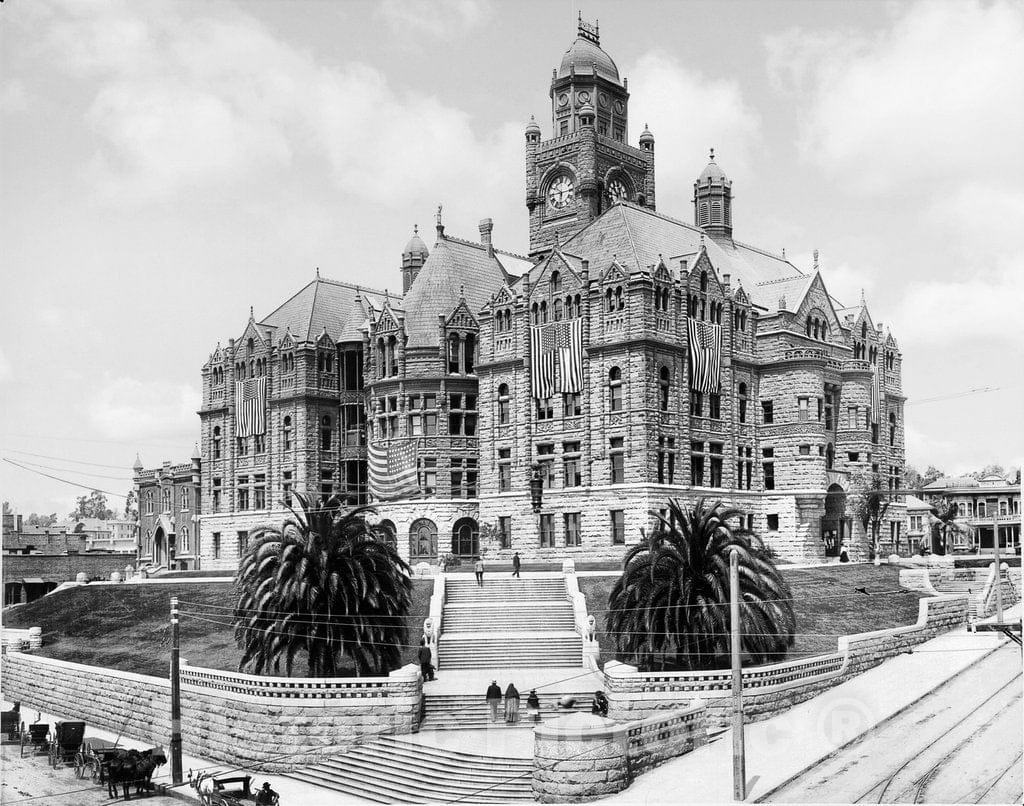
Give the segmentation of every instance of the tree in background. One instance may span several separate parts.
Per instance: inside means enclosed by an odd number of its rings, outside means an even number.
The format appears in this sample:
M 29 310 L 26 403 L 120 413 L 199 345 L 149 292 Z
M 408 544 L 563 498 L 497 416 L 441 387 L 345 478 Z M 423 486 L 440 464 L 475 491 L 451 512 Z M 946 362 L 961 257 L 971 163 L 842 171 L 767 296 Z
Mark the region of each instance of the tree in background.
M 134 489 L 130 489 L 126 497 L 124 512 L 124 520 L 137 521 L 139 517 L 138 500 L 137 494 Z
M 892 500 L 888 493 L 886 482 L 878 472 L 858 477 L 853 486 L 852 510 L 864 529 L 870 536 L 870 559 L 878 557 L 880 529 Z
M 668 502 L 668 515 L 660 516 L 655 532 L 625 555 L 622 574 L 610 593 L 607 631 L 614 638 L 619 656 L 646 671 L 671 669 L 692 670 L 727 666 L 730 649 L 730 554 L 738 551 L 739 565 L 742 648 L 749 661 L 756 664 L 781 660 L 793 644 L 796 622 L 789 589 L 759 538 L 755 534 L 732 528 L 730 521 L 742 521 L 742 511 L 725 507 L 720 501 L 708 507 L 702 498 L 692 509 L 674 498 Z
M 951 543 L 956 535 L 962 535 L 969 538 L 973 543 L 974 531 L 970 526 L 956 521 L 959 514 L 958 504 L 952 503 L 948 504 L 937 498 L 931 501 L 932 507 L 931 513 L 938 521 L 937 525 L 939 548 L 939 554 L 946 554 Z
M 406 636 L 405 619 L 411 606 L 411 571 L 391 544 L 378 539 L 366 520 L 369 508 L 344 508 L 336 497 L 321 503 L 293 493 L 298 506 L 280 527 L 268 526 L 258 529 L 240 562 L 236 582 L 239 594 L 234 616 L 236 641 L 243 652 L 238 669 L 248 668 L 256 674 L 284 671 L 290 675 L 296 655 L 306 655 L 309 677 L 337 676 L 343 670 L 342 657 L 349 656 L 358 675 L 383 675 L 399 667 Z
M 36 527 L 48 527 L 56 524 L 58 520 L 57 514 L 53 513 L 49 515 L 40 515 L 35 513 L 31 513 L 26 521 L 28 525 Z
M 14 514 L 12 509 L 11 509 L 9 501 L 3 501 L 2 506 L 2 514 L 5 516 L 9 516 Z
M 87 518 L 94 518 L 102 520 L 112 519 L 114 515 L 113 511 L 108 508 L 106 496 L 98 490 L 94 490 L 87 496 L 79 496 L 76 501 L 76 509 L 68 516 L 70 520 L 75 520 Z

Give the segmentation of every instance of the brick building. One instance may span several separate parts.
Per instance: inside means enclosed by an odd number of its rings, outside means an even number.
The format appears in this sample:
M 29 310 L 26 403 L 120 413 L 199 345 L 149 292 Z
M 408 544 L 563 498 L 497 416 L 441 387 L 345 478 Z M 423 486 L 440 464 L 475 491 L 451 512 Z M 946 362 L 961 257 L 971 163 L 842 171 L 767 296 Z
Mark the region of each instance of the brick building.
M 190 462 L 174 465 L 166 460 L 160 468 L 146 470 L 138 457 L 133 467 L 135 488 L 138 498 L 139 513 L 137 557 L 139 566 L 165 567 L 171 570 L 196 570 L 202 567 L 202 548 L 198 517 L 202 511 L 202 463 L 197 445 Z
M 749 523 L 786 557 L 806 560 L 835 552 L 844 540 L 855 557 L 865 555 L 868 545 L 845 500 L 857 477 L 877 472 L 896 486 L 905 465 L 901 353 L 891 332 L 873 320 L 865 300 L 844 308 L 829 293 L 817 263 L 806 273 L 785 258 L 735 239 L 732 182 L 713 157 L 694 182 L 692 225 L 655 209 L 654 136 L 645 127 L 636 147 L 628 144 L 628 86 L 592 28 L 581 21 L 575 40 L 551 78 L 552 135 L 547 141 L 533 119 L 525 130 L 526 197 L 530 226 L 529 258 L 495 246 L 491 219 L 481 221 L 478 243 L 446 234 L 439 208 L 432 249 L 415 233 L 401 254 L 402 297 L 318 278 L 264 320 L 251 319 L 240 337 L 215 350 L 203 371 L 203 562 L 233 565 L 253 526 L 278 517 L 270 513 L 295 489 L 366 501 L 366 443 L 416 442 L 421 496 L 379 506 L 380 529 L 414 562 L 447 553 L 556 558 L 616 557 L 637 541 L 670 496 L 723 498 L 746 509 Z M 536 398 L 530 375 L 531 328 L 578 321 L 583 381 L 578 390 Z M 689 322 L 720 326 L 719 385 L 706 394 L 693 388 Z M 239 438 L 235 429 L 255 402 L 262 432 Z M 905 517 L 902 502 L 891 506 L 884 534 L 898 540 Z M 536 469 L 545 489 L 540 514 L 530 508 L 529 481 Z M 553 376 L 557 389 L 565 388 L 560 365 Z

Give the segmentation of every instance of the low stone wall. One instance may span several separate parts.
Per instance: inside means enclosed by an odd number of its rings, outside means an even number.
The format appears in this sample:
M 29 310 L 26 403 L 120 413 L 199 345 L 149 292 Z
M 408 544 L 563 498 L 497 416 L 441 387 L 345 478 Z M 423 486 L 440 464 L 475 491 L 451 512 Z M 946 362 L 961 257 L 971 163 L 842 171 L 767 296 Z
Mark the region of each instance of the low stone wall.
M 983 618 L 993 615 L 997 612 L 999 599 L 995 582 L 995 565 L 993 562 L 987 570 L 984 589 L 978 598 L 978 615 Z M 1020 598 L 1017 585 L 1013 579 L 1008 566 L 1003 562 L 1000 571 L 1000 584 L 1002 596 L 1002 606 L 1004 610 L 1017 603 Z
M 838 638 L 837 653 L 781 663 L 743 669 L 744 711 L 749 721 L 755 721 L 772 716 L 943 632 L 965 623 L 968 604 L 966 596 L 939 596 L 921 600 L 917 624 Z M 610 660 L 604 664 L 605 690 L 609 700 L 609 717 L 621 721 L 648 717 L 668 709 L 676 709 L 698 697 L 706 705 L 710 725 L 727 726 L 730 719 L 731 671 L 643 673 L 629 665 Z
M 704 707 L 697 705 L 624 724 L 593 715 L 575 714 L 535 727 L 533 790 L 536 800 L 551 803 L 578 802 L 600 798 L 626 789 L 635 777 L 665 761 L 688 752 L 707 741 Z
M 182 735 L 185 753 L 217 761 L 255 764 L 266 770 L 288 769 L 342 752 L 362 739 L 384 733 L 410 733 L 418 723 L 422 684 L 417 666 L 409 665 L 381 678 L 284 678 L 260 677 L 183 665 L 181 672 Z M 23 707 L 75 719 L 149 743 L 168 745 L 170 738 L 170 685 L 168 680 L 18 653 L 3 655 L 4 698 L 21 701 Z

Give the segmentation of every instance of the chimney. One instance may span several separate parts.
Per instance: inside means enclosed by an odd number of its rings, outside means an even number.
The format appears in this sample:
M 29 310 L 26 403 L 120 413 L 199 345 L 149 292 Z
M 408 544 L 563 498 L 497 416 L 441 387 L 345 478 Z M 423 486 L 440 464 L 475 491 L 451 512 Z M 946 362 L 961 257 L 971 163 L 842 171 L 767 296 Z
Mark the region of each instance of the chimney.
M 688 271 L 688 263 L 686 259 L 680 259 L 680 270 L 681 274 L 686 274 Z
M 726 287 L 730 285 L 730 281 L 731 275 L 728 273 L 724 273 L 723 276 L 723 283 Z
M 479 223 L 480 240 L 483 245 L 487 247 L 487 253 L 489 258 L 493 258 L 494 252 L 492 242 L 492 238 L 493 222 L 491 218 L 484 218 Z

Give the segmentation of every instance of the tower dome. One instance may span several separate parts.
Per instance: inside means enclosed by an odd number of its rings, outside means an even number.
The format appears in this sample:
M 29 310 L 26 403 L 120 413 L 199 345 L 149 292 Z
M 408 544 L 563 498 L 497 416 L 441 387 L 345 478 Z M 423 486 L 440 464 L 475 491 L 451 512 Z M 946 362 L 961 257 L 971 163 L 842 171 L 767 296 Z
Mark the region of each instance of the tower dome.
M 408 256 L 419 255 L 425 258 L 430 254 L 424 242 L 418 234 L 418 225 L 414 225 L 414 233 L 406 244 L 403 250 L 403 257 Z
M 403 294 L 408 292 L 416 277 L 429 255 L 429 252 L 425 244 L 418 234 L 418 225 L 414 225 L 414 233 L 403 248 L 402 259 Z
M 612 59 L 598 44 L 596 37 L 592 39 L 584 35 L 581 28 L 580 34 L 563 56 L 557 74 L 558 79 L 567 77 L 574 73 L 578 75 L 596 75 L 621 85 L 620 76 L 616 65 Z
M 694 183 L 694 223 L 712 237 L 732 238 L 731 205 L 731 181 L 715 161 L 714 149 L 711 149 L 709 162 Z

